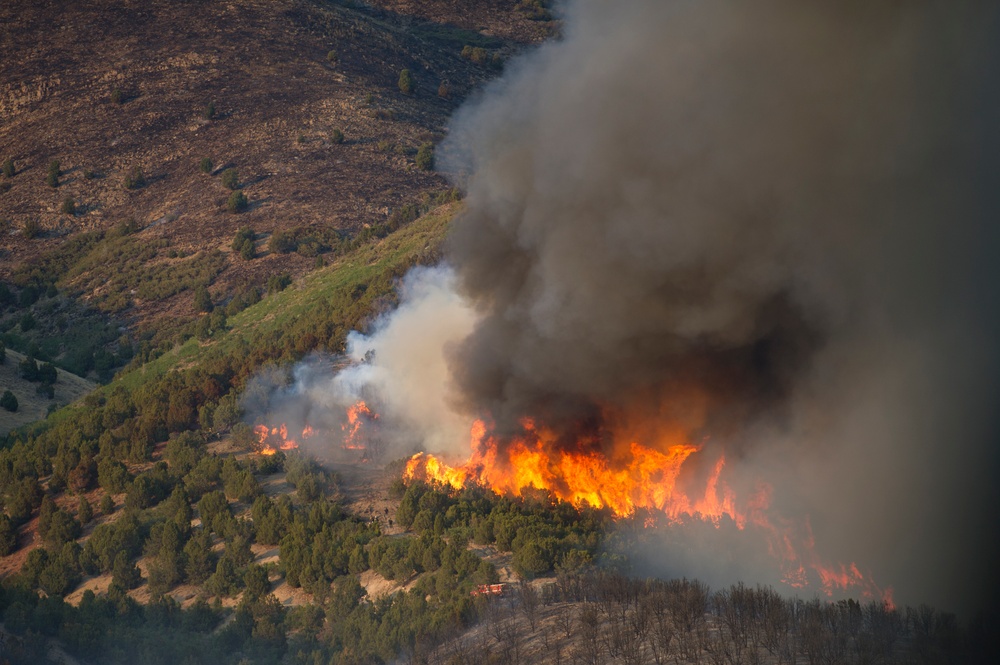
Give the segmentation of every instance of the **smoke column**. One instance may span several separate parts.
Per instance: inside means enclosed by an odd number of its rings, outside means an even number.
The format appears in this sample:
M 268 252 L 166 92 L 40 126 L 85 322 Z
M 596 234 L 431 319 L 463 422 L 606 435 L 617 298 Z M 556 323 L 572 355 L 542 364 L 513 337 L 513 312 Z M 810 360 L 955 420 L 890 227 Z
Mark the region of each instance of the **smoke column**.
M 467 190 L 466 209 L 453 227 L 441 289 L 451 278 L 465 305 L 456 306 L 469 334 L 434 330 L 435 340 L 402 334 L 360 345 L 375 351 L 372 372 L 391 354 L 404 358 L 411 345 L 440 350 L 448 371 L 429 374 L 425 385 L 457 420 L 488 416 L 501 432 L 528 415 L 556 428 L 600 427 L 606 413 L 628 408 L 706 434 L 727 452 L 727 470 L 746 479 L 762 476 L 774 485 L 776 502 L 790 514 L 807 514 L 827 557 L 859 561 L 897 589 L 897 599 L 963 610 L 981 606 L 996 582 L 997 520 L 998 271 L 997 160 L 1000 155 L 997 10 L 986 2 L 905 3 L 693 0 L 580 1 L 566 5 L 563 36 L 510 64 L 505 75 L 459 112 L 439 155 Z M 420 374 L 411 374 L 387 401 L 401 415 L 422 394 Z M 403 315 L 433 322 L 441 297 L 404 299 Z

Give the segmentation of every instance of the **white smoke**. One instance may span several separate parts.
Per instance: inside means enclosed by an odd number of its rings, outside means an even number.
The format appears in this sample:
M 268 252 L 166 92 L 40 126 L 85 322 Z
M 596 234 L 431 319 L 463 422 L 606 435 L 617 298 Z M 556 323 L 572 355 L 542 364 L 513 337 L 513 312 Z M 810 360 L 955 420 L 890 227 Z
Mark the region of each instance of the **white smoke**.
M 456 293 L 453 272 L 446 266 L 416 268 L 406 276 L 400 288 L 400 306 L 390 314 L 377 322 L 369 335 L 353 332 L 348 337 L 348 355 L 356 364 L 344 370 L 330 380 L 329 392 L 353 401 L 366 398 L 374 400 L 381 416 L 396 432 L 393 436 L 400 446 L 413 443 L 430 452 L 460 455 L 467 453 L 466 443 L 470 423 L 452 409 L 451 394 L 452 382 L 446 360 L 447 347 L 467 337 L 478 319 L 471 307 Z

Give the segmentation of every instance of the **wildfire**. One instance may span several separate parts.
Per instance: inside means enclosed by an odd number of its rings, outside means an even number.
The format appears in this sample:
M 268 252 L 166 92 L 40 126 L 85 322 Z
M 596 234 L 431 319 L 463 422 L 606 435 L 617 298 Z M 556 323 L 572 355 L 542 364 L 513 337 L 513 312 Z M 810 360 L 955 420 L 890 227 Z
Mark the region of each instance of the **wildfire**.
M 364 450 L 366 446 L 363 440 L 365 423 L 370 423 L 378 419 L 378 414 L 372 411 L 364 401 L 358 401 L 347 409 L 347 421 L 341 426 L 344 433 L 343 448 L 347 450 Z
M 279 450 L 291 450 L 299 447 L 299 442 L 288 436 L 288 425 L 283 423 L 272 428 L 262 424 L 255 426 L 254 431 L 258 438 L 258 443 L 260 447 L 259 453 L 265 455 L 273 455 Z M 308 439 L 316 433 L 311 426 L 305 426 L 301 433 L 301 439 Z
M 725 457 L 720 455 L 695 491 L 689 490 L 690 482 L 679 482 L 686 463 L 704 455 L 704 444 L 689 443 L 683 434 L 671 434 L 651 447 L 633 441 L 614 447 L 610 456 L 583 442 L 576 446 L 557 445 L 558 434 L 524 419 L 519 435 L 501 444 L 482 420 L 474 422 L 470 434 L 472 454 L 467 462 L 453 467 L 430 454 L 418 453 L 409 460 L 403 475 L 405 480 L 419 479 L 440 483 L 458 489 L 470 484 L 482 485 L 498 493 L 520 496 L 526 488 L 548 491 L 553 497 L 580 506 L 584 504 L 611 510 L 617 518 L 633 517 L 639 510 L 661 513 L 668 522 L 678 523 L 690 520 L 704 520 L 718 527 L 728 519 L 740 530 L 751 526 L 764 532 L 772 555 L 779 559 L 784 581 L 795 588 L 808 585 L 809 570 L 815 574 L 823 591 L 831 596 L 835 590 L 857 590 L 862 596 L 881 598 L 891 606 L 891 590 L 881 590 L 852 563 L 830 565 L 818 558 L 808 520 L 804 526 L 769 516 L 772 487 L 763 483 L 742 501 L 724 479 Z M 646 526 L 656 521 L 646 517 Z

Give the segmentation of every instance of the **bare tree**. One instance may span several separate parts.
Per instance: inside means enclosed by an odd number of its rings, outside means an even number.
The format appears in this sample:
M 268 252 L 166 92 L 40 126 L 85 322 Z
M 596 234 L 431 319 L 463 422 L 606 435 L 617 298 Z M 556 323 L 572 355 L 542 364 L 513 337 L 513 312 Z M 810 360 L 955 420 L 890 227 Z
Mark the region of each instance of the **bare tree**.
M 567 639 L 571 637 L 574 629 L 574 616 L 569 605 L 559 611 L 556 615 L 556 625 L 564 634 Z
M 522 612 L 529 623 L 532 631 L 535 630 L 538 617 L 538 612 L 541 602 L 540 596 L 538 592 L 531 584 L 523 579 L 518 586 L 518 593 L 519 607 Z
M 586 665 L 600 665 L 604 664 L 599 616 L 597 609 L 593 604 L 587 603 L 579 610 L 578 621 L 580 628 L 580 659 Z
M 761 640 L 763 647 L 775 658 L 777 665 L 789 664 L 794 662 L 794 650 L 791 636 L 792 626 L 792 604 L 771 588 L 757 588 L 760 595 L 760 604 L 762 625 Z
M 676 631 L 669 609 L 669 592 L 666 584 L 659 580 L 653 580 L 650 585 L 646 594 L 639 601 L 644 610 L 649 623 L 645 634 L 649 652 L 656 665 L 663 665 L 669 656 L 671 644 L 674 638 Z

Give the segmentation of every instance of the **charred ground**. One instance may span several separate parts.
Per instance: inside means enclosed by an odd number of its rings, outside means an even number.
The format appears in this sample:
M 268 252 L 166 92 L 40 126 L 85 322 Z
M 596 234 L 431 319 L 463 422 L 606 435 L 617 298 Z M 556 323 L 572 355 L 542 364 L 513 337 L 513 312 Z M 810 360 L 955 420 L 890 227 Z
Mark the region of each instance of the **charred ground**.
M 450 112 L 479 84 L 497 73 L 500 61 L 546 34 L 546 23 L 531 20 L 512 3 L 382 3 L 381 7 L 302 0 L 271 2 L 248 0 L 234 3 L 152 2 L 7 3 L 0 11 L 0 46 L 6 55 L 0 68 L 0 159 L 11 159 L 16 173 L 4 179 L 0 207 L 6 242 L 0 262 L 0 277 L 10 279 L 18 269 L 82 233 L 133 224 L 143 244 L 164 243 L 157 252 L 140 260 L 151 269 L 184 257 L 218 251 L 223 255 L 206 283 L 213 298 L 223 301 L 250 285 L 261 285 L 271 273 L 289 271 L 294 277 L 314 267 L 314 256 L 265 251 L 267 239 L 276 232 L 350 237 L 366 227 L 385 222 L 391 213 L 428 191 L 448 188 L 443 178 L 414 164 L 418 147 L 442 138 Z M 192 288 L 161 298 L 132 297 L 109 308 L 131 326 L 147 326 L 168 316 L 192 316 Z M 47 275 L 88 301 L 112 275 L 103 275 L 98 265 L 87 271 L 101 278 L 89 284 L 85 275 Z M 230 252 L 230 244 L 239 226 L 256 231 L 261 257 L 247 262 Z M 235 215 L 226 208 L 231 191 L 221 183 L 221 172 L 233 167 L 249 207 Z M 477 63 L 461 54 L 464 46 L 483 48 L 490 62 Z M 417 88 L 405 95 L 397 84 L 402 70 L 410 70 Z M 51 162 L 59 161 L 55 184 L 47 182 Z M 143 180 L 129 188 L 125 180 L 141 169 Z M 203 157 L 213 161 L 209 174 L 199 170 Z M 76 212 L 65 213 L 65 200 L 73 200 Z

